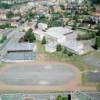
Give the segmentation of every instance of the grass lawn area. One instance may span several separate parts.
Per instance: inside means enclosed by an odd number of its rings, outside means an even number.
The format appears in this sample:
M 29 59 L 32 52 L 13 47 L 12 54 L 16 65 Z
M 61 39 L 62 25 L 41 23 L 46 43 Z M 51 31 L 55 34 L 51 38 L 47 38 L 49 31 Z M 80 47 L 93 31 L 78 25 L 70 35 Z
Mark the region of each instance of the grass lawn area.
M 100 51 L 96 51 L 95 53 L 94 51 L 94 56 L 98 58 L 99 60 L 100 58 Z
M 5 64 L 5 63 L 0 61 L 0 68 L 2 68 Z
M 45 52 L 44 44 L 43 46 L 38 40 L 37 42 L 37 54 L 38 52 L 37 56 L 39 54 L 43 54 L 46 60 L 49 61 L 55 61 L 63 63 L 69 63 L 74 65 L 79 69 L 81 70 L 79 71 L 84 71 L 85 69 L 85 65 L 82 61 L 81 63 L 80 56 L 73 54 L 73 56 L 68 56 L 67 54 L 63 54 L 61 50 L 61 52 L 49 53 Z
M 81 70 L 79 71 L 84 71 L 85 69 L 84 65 L 85 66 L 80 60 L 80 57 L 76 55 L 70 56 L 66 55 L 68 54 L 64 54 L 61 52 L 57 52 L 50 54 L 51 53 L 46 53 L 48 58 L 48 60 L 53 60 L 64 63 L 69 63 L 74 65 L 79 69 Z
M 44 45 L 42 45 L 40 41 L 37 40 L 36 42 L 37 44 L 37 52 L 38 54 L 45 53 L 45 50 Z
M 98 84 L 97 87 L 97 91 L 99 91 L 100 93 L 100 84 Z
M 89 33 L 85 30 L 79 29 L 75 30 L 82 34 L 84 34 Z
M 84 86 L 87 82 L 87 79 L 82 72 L 81 77 L 82 83 Z

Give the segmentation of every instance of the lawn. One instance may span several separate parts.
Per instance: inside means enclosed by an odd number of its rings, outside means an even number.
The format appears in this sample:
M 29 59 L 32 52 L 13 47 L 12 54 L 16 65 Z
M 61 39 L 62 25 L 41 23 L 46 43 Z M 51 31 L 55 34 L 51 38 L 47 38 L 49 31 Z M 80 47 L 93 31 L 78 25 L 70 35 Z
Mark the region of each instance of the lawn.
M 67 54 L 63 54 L 62 50 L 61 52 L 49 53 L 45 52 L 44 44 L 43 46 L 38 40 L 37 45 L 37 54 L 38 52 L 37 56 L 39 54 L 43 54 L 46 60 L 49 61 L 55 61 L 63 63 L 69 63 L 74 65 L 79 69 L 81 70 L 79 71 L 84 71 L 85 70 L 85 66 L 86 66 L 80 59 L 81 57 L 77 55 L 73 54 L 73 56 L 68 56 Z
M 0 68 L 2 68 L 5 64 L 5 63 L 0 61 Z
M 41 42 L 37 40 L 36 42 L 37 44 L 37 53 L 40 54 L 46 53 L 45 52 L 44 44 L 43 46 Z
M 97 86 L 97 91 L 99 91 L 100 93 L 100 84 L 98 85 Z
M 48 60 L 53 60 L 64 63 L 69 63 L 74 65 L 79 69 L 81 70 L 79 71 L 84 71 L 85 69 L 84 65 L 85 66 L 80 60 L 80 57 L 76 55 L 70 56 L 66 55 L 68 54 L 64 54 L 61 52 L 57 52 L 52 54 L 48 53 L 45 54 L 47 54 Z
M 61 52 L 49 53 L 45 52 L 45 49 L 43 45 L 38 41 L 37 44 L 38 48 L 37 52 L 38 54 L 36 55 L 41 54 L 44 56 L 46 62 L 47 61 L 52 61 L 64 63 L 67 63 L 75 65 L 81 72 L 87 71 L 88 67 L 87 66 L 84 62 L 82 62 L 81 58 L 82 57 L 74 54 L 72 55 L 74 56 L 68 56 L 68 55 L 63 53 L 63 49 Z M 85 75 L 81 74 L 82 85 L 86 85 L 91 86 L 91 84 L 90 85 L 87 81 L 87 78 L 83 76 Z M 98 52 L 96 52 L 95 55 L 99 57 L 100 57 L 100 53 Z M 96 86 L 96 84 L 93 84 L 92 86 Z
M 100 51 L 96 51 L 94 54 L 94 56 L 98 58 L 99 60 L 100 58 Z

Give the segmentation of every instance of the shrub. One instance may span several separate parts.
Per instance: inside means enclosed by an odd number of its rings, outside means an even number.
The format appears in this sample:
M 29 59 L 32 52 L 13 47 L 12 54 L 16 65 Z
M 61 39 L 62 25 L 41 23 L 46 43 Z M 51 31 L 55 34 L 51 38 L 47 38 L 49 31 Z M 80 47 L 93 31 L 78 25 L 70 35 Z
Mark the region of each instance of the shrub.
M 96 36 L 95 47 L 96 49 L 100 48 L 100 36 Z
M 67 54 L 67 49 L 65 48 L 64 47 L 63 54 Z
M 60 44 L 58 44 L 56 48 L 56 52 L 57 50 L 58 52 L 62 50 L 62 48 Z
M 84 35 L 79 35 L 77 36 L 77 40 L 89 40 L 95 38 L 95 33 L 93 32 L 89 32 L 91 33 L 82 34 Z
M 47 38 L 43 37 L 42 42 L 42 44 L 46 44 L 46 39 Z
M 56 100 L 68 100 L 68 97 L 59 95 L 60 96 L 57 96 Z
M 36 41 L 36 38 L 33 32 L 32 33 L 32 29 L 29 29 L 24 36 L 24 41 L 31 42 L 31 43 Z
M 0 43 L 2 43 L 8 38 L 5 36 L 4 35 L 0 41 Z
M 73 53 L 72 52 L 68 52 L 68 56 L 73 56 Z
M 6 15 L 7 18 L 12 18 L 14 15 L 12 11 L 9 11 Z

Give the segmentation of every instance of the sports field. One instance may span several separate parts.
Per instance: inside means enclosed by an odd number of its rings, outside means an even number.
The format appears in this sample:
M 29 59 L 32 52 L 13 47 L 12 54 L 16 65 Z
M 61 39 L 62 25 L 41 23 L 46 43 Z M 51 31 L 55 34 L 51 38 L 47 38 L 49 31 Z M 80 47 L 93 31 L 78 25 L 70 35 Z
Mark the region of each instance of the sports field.
M 80 72 L 77 68 L 72 65 L 68 64 L 58 64 L 54 63 L 50 64 L 46 63 L 42 64 L 32 63 L 16 63 L 14 64 L 9 64 L 5 65 L 5 67 L 0 70 L 0 89 L 9 90 L 40 90 L 71 90 L 76 89 L 80 83 Z

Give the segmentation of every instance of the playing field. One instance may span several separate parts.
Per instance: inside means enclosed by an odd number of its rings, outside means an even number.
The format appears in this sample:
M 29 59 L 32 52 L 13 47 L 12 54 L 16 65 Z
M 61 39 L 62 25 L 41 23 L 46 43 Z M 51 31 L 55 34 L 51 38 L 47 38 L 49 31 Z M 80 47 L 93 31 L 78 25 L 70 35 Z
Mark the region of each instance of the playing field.
M 37 64 L 29 63 L 31 64 L 25 63 L 20 63 L 18 64 L 12 64 L 8 65 L 3 69 L 1 70 L 0 75 L 0 81 L 1 85 L 0 86 L 1 86 L 3 85 L 5 89 L 9 89 L 9 87 L 11 87 L 10 89 L 15 89 L 15 90 L 19 88 L 20 89 L 24 89 L 22 88 L 28 89 L 28 90 L 33 88 L 34 91 L 34 89 L 39 87 L 43 89 L 48 88 L 52 89 L 56 87 L 57 88 L 63 87 L 74 86 L 77 84 L 78 84 L 80 77 L 79 70 L 77 69 L 73 66 L 69 64 Z M 1 89 L 2 87 L 0 87 Z

